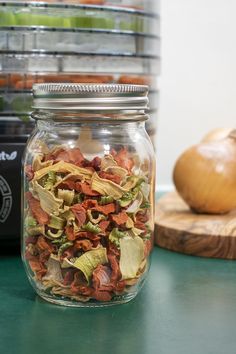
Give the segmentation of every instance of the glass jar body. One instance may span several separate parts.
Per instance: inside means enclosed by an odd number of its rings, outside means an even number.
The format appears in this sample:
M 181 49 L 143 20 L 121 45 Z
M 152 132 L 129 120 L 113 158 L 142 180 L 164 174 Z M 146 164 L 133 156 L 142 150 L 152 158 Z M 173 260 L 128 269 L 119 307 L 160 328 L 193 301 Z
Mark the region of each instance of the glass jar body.
M 127 302 L 136 296 L 148 273 L 151 252 L 153 245 L 155 160 L 152 146 L 144 127 L 144 122 L 98 121 L 89 119 L 58 121 L 51 118 L 46 120 L 40 119 L 27 145 L 23 166 L 23 188 L 22 257 L 29 280 L 38 294 L 47 301 L 68 306 L 101 306 Z

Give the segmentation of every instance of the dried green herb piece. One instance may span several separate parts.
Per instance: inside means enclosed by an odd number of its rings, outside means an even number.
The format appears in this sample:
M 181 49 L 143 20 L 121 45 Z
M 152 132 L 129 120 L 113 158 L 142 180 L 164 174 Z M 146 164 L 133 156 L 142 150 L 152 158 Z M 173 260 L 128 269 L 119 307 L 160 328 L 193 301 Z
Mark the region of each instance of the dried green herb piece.
M 95 234 L 97 234 L 101 232 L 101 230 L 99 226 L 93 224 L 89 221 L 88 223 L 82 226 L 82 230 L 94 233 Z
M 54 244 L 58 245 L 60 246 L 66 242 L 67 242 L 67 236 L 65 235 L 63 235 L 59 238 L 51 241 L 53 245 Z
M 126 182 L 122 187 L 128 191 L 132 190 L 135 187 L 139 187 L 144 180 L 145 179 L 138 177 L 140 176 L 138 176 L 133 175 L 128 177 Z
M 114 200 L 112 196 L 101 196 L 99 203 L 101 205 L 105 205 L 113 202 Z
M 87 214 L 89 219 L 93 224 L 97 224 L 101 221 L 106 219 L 105 215 L 99 213 L 95 211 L 89 210 L 87 210 Z M 96 214 L 94 213 L 99 214 L 96 217 L 92 214 Z
M 53 189 L 54 185 L 56 182 L 56 173 L 53 171 L 49 171 L 47 177 L 46 181 L 45 182 L 43 187 L 47 190 L 49 190 Z
M 127 232 L 118 231 L 120 230 L 117 228 L 113 228 L 109 235 L 109 240 L 113 243 L 119 248 L 120 244 L 120 239 L 126 236 L 127 236 Z
M 149 202 L 143 202 L 140 206 L 141 209 L 149 209 L 151 205 Z
M 45 229 L 44 225 L 38 225 L 30 227 L 29 227 L 25 230 L 27 230 L 27 234 L 30 236 L 44 235 L 45 233 Z
M 73 244 L 72 242 L 67 242 L 63 244 L 62 244 L 59 249 L 58 252 L 58 256 L 61 256 L 66 249 L 74 245 Z
M 79 193 L 75 194 L 73 202 L 73 204 L 79 204 L 83 202 L 84 198 L 82 193 Z
M 45 236 L 51 239 L 51 238 L 53 239 L 60 238 L 62 236 L 63 232 L 63 230 L 58 230 L 56 233 L 49 229 L 46 233 L 46 234 Z
M 119 203 L 121 207 L 125 207 L 129 205 L 133 199 L 133 197 L 134 197 L 132 192 L 127 192 L 123 194 L 122 198 L 118 200 Z
M 25 218 L 25 226 L 26 228 L 31 227 L 33 227 L 37 225 L 37 222 L 35 218 L 29 215 Z
M 150 240 L 152 236 L 152 234 L 150 233 L 148 233 L 143 236 L 141 236 L 143 240 Z

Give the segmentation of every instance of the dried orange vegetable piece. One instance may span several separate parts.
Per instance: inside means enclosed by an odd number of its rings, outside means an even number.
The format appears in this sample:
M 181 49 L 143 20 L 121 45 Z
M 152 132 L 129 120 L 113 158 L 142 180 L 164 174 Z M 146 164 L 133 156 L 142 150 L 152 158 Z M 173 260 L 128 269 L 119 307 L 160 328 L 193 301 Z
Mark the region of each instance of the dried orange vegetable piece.
M 31 212 L 33 216 L 37 221 L 40 224 L 47 224 L 49 221 L 49 215 L 41 208 L 39 200 L 35 199 L 32 195 L 31 192 L 26 192 L 26 198 L 28 202 Z
M 78 226 L 79 227 L 83 225 L 85 223 L 86 219 L 86 211 L 80 204 L 76 204 L 72 206 L 71 209 L 75 216 L 77 220 Z
M 111 217 L 112 221 L 114 221 L 117 225 L 121 225 L 125 223 L 126 223 L 126 222 L 128 219 L 128 214 L 127 216 L 126 212 L 123 211 L 118 214 L 112 214 Z

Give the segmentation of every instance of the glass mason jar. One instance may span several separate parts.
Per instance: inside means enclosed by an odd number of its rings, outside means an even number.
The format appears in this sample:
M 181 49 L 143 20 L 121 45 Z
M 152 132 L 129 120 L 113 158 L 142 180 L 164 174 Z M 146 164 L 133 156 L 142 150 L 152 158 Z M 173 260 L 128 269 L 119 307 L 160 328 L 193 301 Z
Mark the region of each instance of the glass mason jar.
M 24 156 L 22 246 L 22 257 L 30 282 L 38 294 L 48 302 L 71 306 L 101 306 L 127 302 L 134 298 L 144 283 L 149 267 L 151 250 L 153 245 L 155 160 L 153 148 L 144 126 L 147 117 L 146 112 L 148 103 L 146 86 L 130 85 L 60 84 L 38 84 L 33 87 L 34 99 L 34 111 L 32 116 L 36 121 L 36 127 L 28 142 Z

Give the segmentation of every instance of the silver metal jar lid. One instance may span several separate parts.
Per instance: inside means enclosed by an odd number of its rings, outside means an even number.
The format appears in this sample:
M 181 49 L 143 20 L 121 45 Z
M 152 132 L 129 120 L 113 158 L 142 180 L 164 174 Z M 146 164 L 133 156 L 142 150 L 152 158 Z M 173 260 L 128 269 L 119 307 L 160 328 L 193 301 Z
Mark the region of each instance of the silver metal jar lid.
M 81 110 L 85 111 L 96 110 L 142 110 L 144 111 L 148 109 L 148 86 L 143 85 L 109 84 L 82 84 L 60 83 L 47 83 L 43 84 L 33 84 L 33 94 L 34 98 L 33 109 L 53 110 L 63 110 L 70 111 Z

